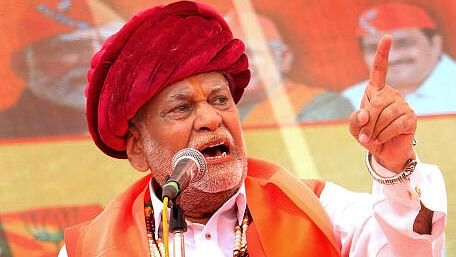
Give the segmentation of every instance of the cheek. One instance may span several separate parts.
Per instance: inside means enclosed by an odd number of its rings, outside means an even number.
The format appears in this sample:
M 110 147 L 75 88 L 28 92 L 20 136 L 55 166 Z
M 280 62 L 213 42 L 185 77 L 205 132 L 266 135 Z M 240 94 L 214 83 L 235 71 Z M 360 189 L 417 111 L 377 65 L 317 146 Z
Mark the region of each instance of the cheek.
M 427 55 L 426 54 L 428 50 L 417 46 L 413 46 L 415 47 L 411 47 L 403 51 L 403 55 L 408 57 L 409 58 L 413 58 L 414 60 L 418 60 L 420 59 L 420 55 L 421 56 Z
M 238 146 L 243 146 L 241 147 L 245 148 L 244 143 L 242 128 L 240 121 L 239 115 L 237 109 L 232 112 L 234 113 L 228 113 L 230 114 L 223 117 L 224 123 L 236 142 Z
M 186 120 L 182 121 L 160 121 L 156 123 L 154 130 L 158 143 L 163 146 L 167 148 L 172 152 L 176 152 L 181 149 L 187 147 L 189 139 L 191 134 L 192 128 L 192 123 Z
M 428 48 L 416 48 L 414 52 L 413 53 L 413 57 L 419 65 L 423 65 L 425 66 L 433 64 L 433 59 L 434 61 L 433 55 L 430 49 Z
M 419 43 L 412 43 L 407 46 L 399 47 L 395 52 L 394 47 L 390 54 L 395 54 L 400 57 L 410 59 L 415 62 L 419 62 L 428 58 L 430 53 L 429 46 L 426 44 L 418 42 Z
M 370 69 L 373 65 L 374 58 L 374 54 L 365 54 L 364 57 L 365 62 Z

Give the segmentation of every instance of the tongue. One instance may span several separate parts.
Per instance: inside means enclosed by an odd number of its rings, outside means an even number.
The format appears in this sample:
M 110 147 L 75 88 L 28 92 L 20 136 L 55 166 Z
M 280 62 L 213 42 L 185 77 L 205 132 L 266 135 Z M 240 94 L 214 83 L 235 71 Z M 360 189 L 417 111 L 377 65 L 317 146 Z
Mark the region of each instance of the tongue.
M 219 156 L 223 153 L 222 152 L 220 147 L 212 147 L 214 148 L 209 148 L 204 151 L 203 154 L 206 157 L 214 157 Z
M 219 147 L 217 147 L 214 152 L 214 156 L 220 156 L 222 153 L 221 148 Z

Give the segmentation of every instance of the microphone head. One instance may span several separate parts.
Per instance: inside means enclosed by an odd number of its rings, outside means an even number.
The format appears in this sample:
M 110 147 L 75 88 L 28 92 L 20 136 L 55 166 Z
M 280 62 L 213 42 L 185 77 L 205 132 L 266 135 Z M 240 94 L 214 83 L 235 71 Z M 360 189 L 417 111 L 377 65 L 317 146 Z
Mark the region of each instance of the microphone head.
M 206 162 L 205 158 L 202 153 L 195 149 L 191 148 L 184 148 L 177 152 L 172 159 L 172 168 L 173 170 L 180 161 L 185 159 L 194 161 L 197 166 L 197 171 L 191 174 L 191 182 L 195 182 L 201 179 L 205 173 L 206 171 Z

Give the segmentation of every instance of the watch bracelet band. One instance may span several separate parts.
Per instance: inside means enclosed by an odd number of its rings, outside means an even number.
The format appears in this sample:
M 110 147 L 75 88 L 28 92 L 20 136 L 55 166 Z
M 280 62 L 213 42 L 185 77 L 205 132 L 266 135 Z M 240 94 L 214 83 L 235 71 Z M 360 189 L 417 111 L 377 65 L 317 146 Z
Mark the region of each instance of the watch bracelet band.
M 414 171 L 417 164 L 417 160 L 411 159 L 407 160 L 406 164 L 403 170 L 395 175 L 391 177 L 385 177 L 381 175 L 374 171 L 371 165 L 372 155 L 369 151 L 366 157 L 366 165 L 369 172 L 373 179 L 377 181 L 378 183 L 386 185 L 393 185 L 402 183 L 411 179 L 409 178 Z

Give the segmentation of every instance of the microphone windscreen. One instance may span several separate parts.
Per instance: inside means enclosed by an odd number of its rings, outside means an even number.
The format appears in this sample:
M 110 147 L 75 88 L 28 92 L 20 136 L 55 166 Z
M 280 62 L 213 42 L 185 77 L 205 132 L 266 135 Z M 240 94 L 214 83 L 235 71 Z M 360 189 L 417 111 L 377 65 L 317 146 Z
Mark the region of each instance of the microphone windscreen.
M 172 160 L 172 169 L 174 170 L 176 166 L 181 160 L 186 159 L 190 159 L 194 161 L 197 164 L 198 168 L 197 173 L 193 174 L 191 179 L 193 182 L 197 181 L 202 178 L 204 174 L 206 171 L 206 161 L 203 154 L 197 150 L 192 148 L 184 148 L 177 152 L 174 156 Z

